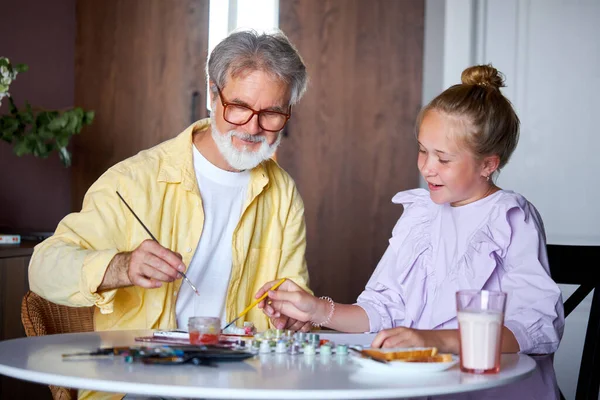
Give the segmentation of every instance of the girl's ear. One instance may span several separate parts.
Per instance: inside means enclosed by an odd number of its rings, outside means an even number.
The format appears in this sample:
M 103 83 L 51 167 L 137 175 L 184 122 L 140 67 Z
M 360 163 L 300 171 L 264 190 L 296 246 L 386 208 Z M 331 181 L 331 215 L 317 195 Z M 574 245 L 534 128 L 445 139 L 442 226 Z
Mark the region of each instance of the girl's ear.
M 491 176 L 498 168 L 500 161 L 500 159 L 498 155 L 491 155 L 493 156 L 488 156 L 483 159 L 483 161 L 482 176 L 486 178 Z

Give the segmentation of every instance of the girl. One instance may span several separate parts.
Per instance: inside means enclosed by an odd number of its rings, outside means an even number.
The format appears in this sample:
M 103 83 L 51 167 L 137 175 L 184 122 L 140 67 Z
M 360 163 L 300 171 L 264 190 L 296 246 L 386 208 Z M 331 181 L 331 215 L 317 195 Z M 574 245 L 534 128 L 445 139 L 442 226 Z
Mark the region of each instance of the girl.
M 334 303 L 329 297 L 316 298 L 288 280 L 278 290 L 269 292 L 270 304 L 263 302 L 259 305 L 278 327 L 297 326 L 303 321 L 345 332 L 378 332 L 372 347 L 436 346 L 440 351 L 458 354 L 459 348 L 455 301 L 455 292 L 462 289 L 500 290 L 508 293 L 503 332 L 503 352 L 554 353 L 562 336 L 564 320 L 561 292 L 549 275 L 543 223 L 535 207 L 519 194 L 496 186 L 493 178 L 506 165 L 518 142 L 519 120 L 510 103 L 499 90 L 504 86 L 502 75 L 489 64 L 467 68 L 462 74 L 462 83 L 449 88 L 423 108 L 417 119 L 418 168 L 430 191 L 418 189 L 398 193 L 391 201 L 404 205 L 404 212 L 394 228 L 388 248 L 356 303 L 352 305 Z M 257 294 L 257 298 L 272 286 L 270 281 Z

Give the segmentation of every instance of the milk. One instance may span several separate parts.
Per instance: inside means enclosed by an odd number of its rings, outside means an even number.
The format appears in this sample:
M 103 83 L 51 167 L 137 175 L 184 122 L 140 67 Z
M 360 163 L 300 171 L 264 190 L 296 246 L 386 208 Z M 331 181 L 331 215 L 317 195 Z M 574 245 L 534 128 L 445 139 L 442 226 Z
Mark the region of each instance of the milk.
M 457 316 L 459 326 L 460 348 L 460 356 L 461 368 L 475 372 L 483 373 L 488 372 L 498 372 L 500 368 L 501 336 L 503 325 L 503 313 L 490 310 L 473 312 L 471 311 L 458 311 Z

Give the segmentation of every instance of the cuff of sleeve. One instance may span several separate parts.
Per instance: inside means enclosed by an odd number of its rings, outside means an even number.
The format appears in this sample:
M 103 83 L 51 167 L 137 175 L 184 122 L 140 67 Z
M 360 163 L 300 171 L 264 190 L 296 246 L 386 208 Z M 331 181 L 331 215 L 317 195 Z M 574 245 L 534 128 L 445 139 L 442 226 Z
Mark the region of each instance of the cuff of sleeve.
M 368 317 L 369 321 L 369 332 L 378 332 L 384 328 L 382 322 L 382 317 L 377 311 L 375 307 L 368 303 L 355 303 L 354 305 L 361 307 L 366 313 Z
M 101 314 L 109 314 L 113 312 L 113 303 L 117 289 L 108 290 L 101 293 L 97 293 L 98 288 L 104 278 L 107 269 L 110 262 L 119 251 L 115 249 L 109 249 L 111 250 L 94 251 L 85 258 L 82 270 L 81 292 L 88 296 L 90 301 L 94 303 L 100 310 Z
M 533 346 L 533 342 L 530 338 L 525 328 L 519 322 L 515 321 L 505 321 L 504 324 L 514 335 L 518 343 L 520 348 L 519 353 L 527 353 Z

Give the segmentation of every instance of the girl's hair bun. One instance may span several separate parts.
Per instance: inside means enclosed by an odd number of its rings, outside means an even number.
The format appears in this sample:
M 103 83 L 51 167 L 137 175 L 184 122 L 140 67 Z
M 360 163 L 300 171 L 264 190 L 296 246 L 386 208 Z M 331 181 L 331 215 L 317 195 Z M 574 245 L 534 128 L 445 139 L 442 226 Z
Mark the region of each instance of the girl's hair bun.
M 478 85 L 491 88 L 498 90 L 502 87 L 505 87 L 503 74 L 491 65 L 478 65 L 467 68 L 461 73 L 461 83 L 468 85 Z

